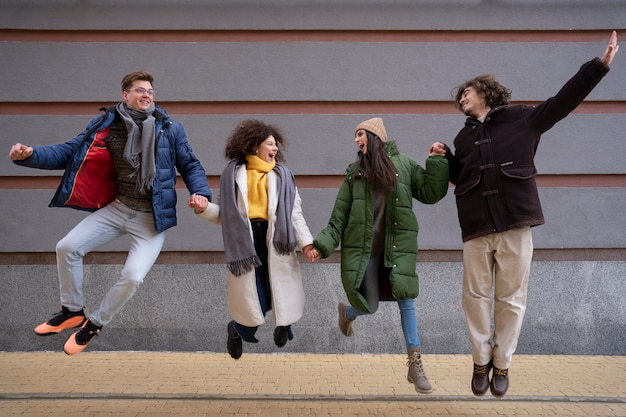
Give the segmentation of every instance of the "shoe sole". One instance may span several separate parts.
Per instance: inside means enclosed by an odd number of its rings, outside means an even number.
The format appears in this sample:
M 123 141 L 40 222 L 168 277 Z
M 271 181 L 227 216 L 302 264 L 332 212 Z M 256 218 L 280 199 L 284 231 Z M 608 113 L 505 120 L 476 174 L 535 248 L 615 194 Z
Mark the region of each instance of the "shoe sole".
M 51 326 L 46 323 L 42 323 L 33 330 L 36 335 L 43 336 L 47 336 L 60 333 L 68 329 L 72 329 L 82 327 L 87 318 L 83 316 L 77 316 L 67 320 L 59 326 Z

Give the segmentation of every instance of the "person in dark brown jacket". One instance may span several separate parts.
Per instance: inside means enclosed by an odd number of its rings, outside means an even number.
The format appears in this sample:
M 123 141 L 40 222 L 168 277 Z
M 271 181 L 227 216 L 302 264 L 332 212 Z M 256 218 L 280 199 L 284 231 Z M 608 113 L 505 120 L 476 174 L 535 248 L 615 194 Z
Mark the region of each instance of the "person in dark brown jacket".
M 612 33 L 603 56 L 585 63 L 556 95 L 535 106 L 519 105 L 507 106 L 512 92 L 497 82 L 493 75 L 482 75 L 465 82 L 456 88 L 456 107 L 469 118 L 454 140 L 455 152 L 446 147 L 446 156 L 449 160 L 450 180 L 455 186 L 456 201 L 463 242 L 463 284 L 462 297 L 474 365 L 471 387 L 474 395 L 482 395 L 490 389 L 494 396 L 504 396 L 509 386 L 508 370 L 516 347 L 526 307 L 527 290 L 533 246 L 530 228 L 544 223 L 535 176 L 534 156 L 542 134 L 574 110 L 609 71 L 609 66 L 618 50 L 616 31 Z M 492 287 L 494 291 L 494 330 L 491 329 Z

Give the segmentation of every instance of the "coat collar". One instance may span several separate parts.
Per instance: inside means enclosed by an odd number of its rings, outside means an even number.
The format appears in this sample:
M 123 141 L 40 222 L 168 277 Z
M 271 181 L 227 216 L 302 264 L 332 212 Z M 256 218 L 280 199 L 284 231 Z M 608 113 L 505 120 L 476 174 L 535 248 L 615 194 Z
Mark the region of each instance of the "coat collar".
M 485 121 L 489 121 L 493 114 L 507 107 L 506 105 L 500 105 L 502 106 L 497 106 L 489 111 L 485 117 Z M 479 126 L 483 124 L 476 118 L 472 116 L 471 116 L 466 119 L 465 125 L 467 126 L 470 125 L 476 127 L 474 126 Z

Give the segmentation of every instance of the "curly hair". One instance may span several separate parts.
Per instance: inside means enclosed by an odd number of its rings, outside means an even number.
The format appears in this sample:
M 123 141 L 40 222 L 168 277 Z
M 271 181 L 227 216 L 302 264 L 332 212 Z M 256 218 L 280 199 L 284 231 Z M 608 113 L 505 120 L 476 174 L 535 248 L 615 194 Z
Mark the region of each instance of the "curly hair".
M 356 164 L 362 171 L 364 176 L 368 181 L 372 190 L 376 192 L 381 191 L 387 193 L 391 191 L 397 182 L 397 169 L 385 151 L 385 143 L 376 135 L 366 130 L 367 140 L 367 151 L 365 155 L 359 150 L 357 157 Z
M 154 78 L 149 72 L 145 71 L 138 71 L 125 75 L 121 82 L 122 91 L 128 91 L 132 85 L 134 81 L 147 81 L 153 84 Z
M 224 154 L 227 159 L 245 159 L 246 155 L 254 154 L 259 145 L 271 135 L 276 141 L 278 149 L 275 159 L 278 162 L 285 162 L 282 150 L 286 147 L 286 139 L 280 129 L 273 125 L 265 123 L 259 120 L 247 119 L 238 124 L 231 133 L 227 141 Z
M 473 87 L 479 95 L 484 95 L 487 107 L 492 108 L 492 109 L 498 106 L 507 105 L 511 96 L 511 91 L 498 82 L 492 74 L 486 74 L 475 77 L 452 89 L 451 95 L 455 98 L 455 106 L 458 110 L 462 110 L 459 102 L 461 99 L 463 92 L 469 87 Z

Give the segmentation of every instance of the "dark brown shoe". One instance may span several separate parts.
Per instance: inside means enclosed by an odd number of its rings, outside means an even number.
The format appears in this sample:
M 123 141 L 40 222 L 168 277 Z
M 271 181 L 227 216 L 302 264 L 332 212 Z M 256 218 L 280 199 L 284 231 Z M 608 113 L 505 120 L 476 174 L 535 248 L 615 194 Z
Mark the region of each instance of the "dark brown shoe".
M 492 394 L 497 397 L 500 397 L 505 395 L 508 389 L 509 385 L 508 369 L 500 369 L 494 366 L 493 375 L 490 385 L 491 391 Z
M 472 391 L 475 395 L 484 395 L 488 390 L 490 385 L 489 380 L 489 374 L 492 367 L 492 360 L 488 364 L 480 366 L 474 363 L 474 368 L 473 375 L 471 383 L 471 387 Z

